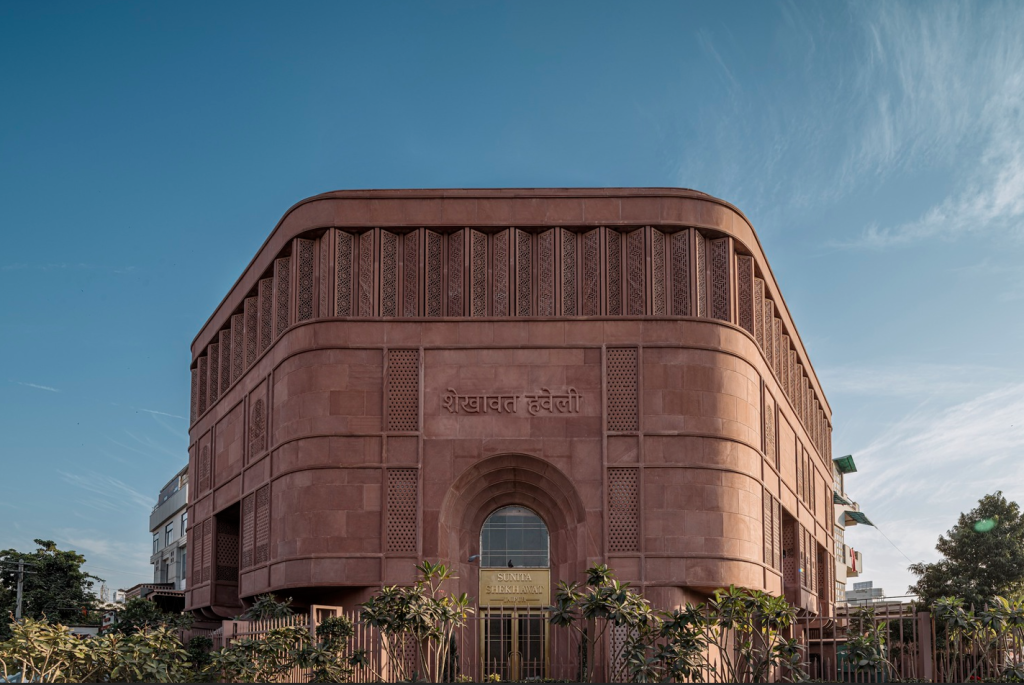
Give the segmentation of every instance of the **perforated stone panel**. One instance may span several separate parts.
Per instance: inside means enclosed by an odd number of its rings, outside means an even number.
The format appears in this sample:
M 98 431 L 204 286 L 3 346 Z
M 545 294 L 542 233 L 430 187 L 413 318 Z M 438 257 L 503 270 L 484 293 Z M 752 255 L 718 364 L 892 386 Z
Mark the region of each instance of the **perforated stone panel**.
M 700 233 L 695 231 L 696 272 L 697 306 L 696 316 L 701 317 L 708 317 L 707 277 L 706 258 L 706 240 Z
M 398 235 L 388 231 L 380 231 L 381 247 L 380 278 L 380 317 L 394 317 L 398 315 Z
M 672 280 L 673 288 L 672 297 L 673 315 L 680 316 L 691 316 L 691 279 L 689 230 L 683 230 L 672 234 L 671 241 L 672 267 Z
M 261 353 L 269 347 L 273 338 L 273 302 L 274 278 L 267 278 L 259 281 L 258 291 L 259 305 L 259 352 Z
M 773 566 L 778 570 L 782 571 L 782 525 L 781 521 L 782 515 L 781 503 L 773 498 Z
M 297 259 L 298 276 L 297 281 L 297 304 L 296 321 L 303 321 L 312 319 L 314 315 L 314 240 L 298 239 L 295 242 L 298 254 Z
M 290 325 L 290 305 L 291 289 L 290 258 L 275 259 L 275 285 L 276 289 L 275 298 L 275 338 L 280 336 Z
M 753 258 L 749 256 L 738 255 L 736 259 L 737 267 L 737 291 L 738 321 L 739 325 L 753 335 L 754 331 L 753 290 Z
M 799 563 L 797 544 L 794 528 L 796 524 L 788 520 L 788 524 L 782 527 L 782 546 L 784 555 L 783 562 L 783 574 L 786 586 L 795 586 L 799 581 L 798 575 Z
M 479 231 L 473 230 L 469 232 L 471 237 L 471 271 L 470 275 L 471 285 L 470 297 L 471 301 L 471 317 L 482 317 L 487 315 L 487 292 L 488 264 L 487 235 Z
M 780 352 L 779 363 L 780 371 L 779 376 L 780 384 L 784 393 L 788 395 L 787 387 L 788 383 L 789 371 L 788 367 L 790 358 L 789 350 L 790 346 L 790 339 L 788 335 L 782 333 L 780 343 Z
M 220 391 L 221 396 L 225 393 L 230 385 L 231 381 L 232 347 L 232 335 L 230 329 L 226 329 L 219 332 L 218 336 L 220 348 L 220 369 L 219 373 Z
M 254 564 L 262 564 L 270 560 L 269 552 L 271 517 L 270 504 L 270 484 L 261 487 L 256 491 L 255 512 L 255 547 Z
M 208 363 L 209 386 L 208 393 L 210 407 L 216 402 L 220 394 L 219 381 L 220 361 L 219 348 L 219 343 L 214 343 L 209 345 L 207 349 Z
M 518 316 L 530 316 L 533 310 L 532 305 L 532 242 L 530 233 L 516 229 L 515 234 L 516 266 L 516 312 Z
M 601 274 L 600 251 L 600 229 L 594 229 L 582 235 L 582 295 L 581 300 L 582 314 L 586 316 L 595 316 L 601 314 L 601 295 L 600 290 Z
M 190 369 L 191 379 L 190 408 L 190 424 L 195 423 L 198 415 L 198 368 Z
M 414 553 L 417 549 L 418 523 L 417 519 L 418 505 L 418 476 L 417 469 L 407 468 L 405 469 L 388 469 L 387 478 L 387 503 L 386 548 L 389 553 Z
M 608 536 L 609 552 L 630 552 L 639 551 L 639 517 L 638 470 L 634 468 L 609 468 L 608 473 L 608 493 L 609 531 Z
M 210 450 L 208 446 L 203 446 L 200 453 L 199 463 L 198 486 L 199 492 L 205 492 L 211 487 L 211 461 Z
M 373 271 L 374 259 L 374 231 L 370 230 L 359 235 L 358 312 L 358 316 L 366 317 L 373 316 L 374 312 L 373 290 L 374 286 L 374 275 Z
M 561 237 L 561 247 L 562 251 L 561 260 L 562 314 L 566 316 L 578 316 L 577 293 L 577 234 L 565 229 L 560 229 Z
M 651 280 L 652 288 L 652 299 L 653 315 L 662 316 L 666 314 L 666 292 L 665 269 L 665 234 L 653 227 L 651 231 L 652 249 L 652 276 Z
M 506 229 L 494 235 L 492 239 L 493 251 L 493 257 L 492 270 L 493 274 L 492 295 L 492 315 L 504 317 L 509 315 L 510 293 L 510 255 L 509 242 L 511 233 L 511 229 Z
M 448 235 L 448 279 L 447 316 L 464 316 L 464 256 L 465 230 L 459 230 Z
M 318 307 L 316 315 L 320 317 L 324 317 L 329 316 L 330 309 L 328 304 L 330 289 L 328 284 L 329 282 L 330 268 L 331 231 L 327 231 L 319 240 L 319 248 L 318 253 L 319 257 L 318 280 Z
M 777 376 L 781 378 L 781 333 L 782 327 L 781 320 L 776 316 L 773 320 L 772 330 L 773 356 L 773 368 Z
M 555 316 L 555 253 L 554 230 L 550 229 L 537 235 L 537 315 L 542 316 Z
M 638 352 L 636 348 L 608 348 L 607 353 L 607 377 L 608 431 L 638 431 Z
M 207 402 L 208 394 L 208 358 L 204 355 L 197 360 L 198 374 L 198 415 L 201 416 L 206 410 L 208 406 Z
M 245 368 L 245 344 L 244 315 L 239 314 L 231 316 L 231 337 L 232 341 L 231 352 L 231 382 L 233 382 L 241 376 Z
M 764 422 L 763 439 L 763 446 L 764 452 L 768 460 L 773 464 L 778 464 L 778 459 L 776 441 L 776 414 L 774 401 L 767 392 L 765 395 L 763 424 Z
M 335 316 L 352 316 L 352 311 L 353 246 L 353 238 L 351 234 L 341 231 L 336 231 L 335 258 Z
M 238 577 L 239 549 L 238 526 L 224 520 L 217 522 L 216 549 L 216 581 L 237 583 Z
M 773 540 L 774 532 L 774 526 L 773 517 L 774 513 L 773 498 L 766 488 L 763 492 L 763 559 L 765 564 L 774 567 L 773 562 L 773 554 L 774 544 Z
M 770 300 L 765 299 L 764 304 L 765 337 L 763 349 L 765 353 L 766 359 L 770 367 L 774 368 L 774 349 L 772 328 L 772 324 L 774 317 L 774 303 Z
M 241 509 L 241 566 L 243 569 L 252 566 L 254 561 L 255 537 L 255 494 L 251 494 L 243 498 Z
M 765 311 L 764 286 L 764 282 L 758 278 L 754 278 L 754 336 L 759 346 L 762 350 L 765 348 L 764 341 L 764 315 Z
M 442 236 L 435 232 L 427 230 L 425 237 L 426 248 L 425 255 L 425 314 L 429 317 L 439 317 L 443 316 L 442 307 Z
M 712 268 L 711 277 L 711 318 L 727 321 L 731 321 L 730 302 L 730 283 L 729 264 L 730 242 L 728 238 L 722 238 L 711 241 L 711 264 Z
M 612 229 L 606 229 L 607 252 L 608 298 L 608 315 L 619 315 L 623 314 L 622 297 L 622 236 L 619 232 Z
M 403 246 L 403 312 L 405 316 L 412 317 L 418 316 L 419 292 L 419 232 L 413 231 L 404 235 Z
M 202 542 L 202 556 L 203 560 L 202 573 L 202 582 L 207 582 L 211 581 L 213 561 L 213 519 L 208 519 L 203 523 Z
M 204 565 L 202 540 L 204 529 L 204 523 L 200 522 L 193 526 L 193 542 L 191 551 L 188 557 L 191 565 L 191 584 L 194 586 L 202 583 L 203 563 Z
M 646 311 L 645 288 L 645 268 L 644 231 L 638 229 L 626 235 L 626 269 L 627 291 L 627 315 L 643 315 Z
M 245 298 L 244 305 L 244 327 L 246 343 L 245 344 L 245 368 L 248 369 L 254 362 L 256 358 L 258 350 L 258 297 Z
M 419 427 L 419 350 L 410 350 L 394 349 L 388 351 L 388 374 L 387 378 L 388 388 L 387 406 L 388 412 L 388 431 L 416 431 Z
M 249 429 L 250 437 L 249 445 L 250 451 L 249 455 L 250 459 L 257 456 L 266 449 L 266 414 L 265 405 L 263 399 L 256 399 L 251 408 Z

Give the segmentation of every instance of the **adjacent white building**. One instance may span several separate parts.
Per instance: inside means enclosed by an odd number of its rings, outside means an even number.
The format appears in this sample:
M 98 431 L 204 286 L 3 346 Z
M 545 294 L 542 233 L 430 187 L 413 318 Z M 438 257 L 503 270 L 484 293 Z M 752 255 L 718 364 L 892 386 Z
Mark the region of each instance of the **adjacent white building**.
M 154 567 L 153 582 L 171 590 L 184 591 L 186 587 L 187 547 L 187 538 L 188 468 L 186 464 L 161 490 L 157 502 L 150 516 L 150 530 L 152 534 L 151 562 Z
M 835 595 L 837 605 L 849 601 L 846 587 L 848 579 L 857 577 L 863 572 L 863 558 L 861 552 L 857 551 L 847 543 L 847 529 L 858 524 L 874 525 L 860 510 L 859 506 L 845 491 L 845 475 L 858 471 L 851 454 L 833 460 L 833 498 L 835 517 L 834 527 L 835 549 Z

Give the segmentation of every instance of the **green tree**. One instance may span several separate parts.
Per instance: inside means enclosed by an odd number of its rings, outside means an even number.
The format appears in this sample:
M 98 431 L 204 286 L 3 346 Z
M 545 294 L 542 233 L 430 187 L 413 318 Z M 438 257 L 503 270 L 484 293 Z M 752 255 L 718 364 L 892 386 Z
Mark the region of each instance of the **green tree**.
M 5 619 L 15 613 L 17 575 L 11 571 L 17 570 L 18 561 L 24 561 L 26 572 L 23 589 L 23 616 L 68 624 L 81 623 L 83 619 L 94 620 L 97 616 L 97 598 L 93 590 L 94 582 L 103 580 L 86 572 L 80 567 L 86 562 L 85 557 L 74 551 L 59 550 L 53 541 L 36 539 L 37 550 L 26 554 L 10 548 L 0 552 L 0 557 L 4 561 L 0 575 L 0 613 Z M 0 639 L 7 639 L 12 635 L 7 619 L 0 622 Z
M 122 633 L 134 633 L 146 628 L 151 629 L 162 627 L 177 629 L 191 627 L 193 620 L 192 615 L 168 613 L 164 611 L 152 601 L 141 598 L 133 598 L 124 603 L 117 611 L 117 620 L 113 630 Z
M 937 562 L 912 564 L 909 568 L 919 578 L 908 590 L 919 596 L 923 604 L 930 606 L 941 597 L 952 596 L 963 600 L 965 604 L 980 609 L 998 595 L 1011 596 L 1024 591 L 1024 518 L 1017 503 L 1008 501 L 999 491 L 982 498 L 974 509 L 960 515 L 956 524 L 944 536 L 940 536 L 936 548 L 944 557 Z

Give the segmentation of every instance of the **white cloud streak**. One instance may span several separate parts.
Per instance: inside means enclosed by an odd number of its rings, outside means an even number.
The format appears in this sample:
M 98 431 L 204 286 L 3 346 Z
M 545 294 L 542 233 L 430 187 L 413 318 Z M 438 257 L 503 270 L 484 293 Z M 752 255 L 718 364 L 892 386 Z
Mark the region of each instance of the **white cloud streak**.
M 50 392 L 57 393 L 61 392 L 60 390 L 54 387 L 38 384 L 26 382 L 18 381 L 11 380 L 10 382 L 26 387 L 42 390 Z
M 155 502 L 153 497 L 140 492 L 123 481 L 98 472 L 78 473 L 72 473 L 64 471 L 57 471 L 62 479 L 66 482 L 81 489 L 87 496 L 81 503 L 102 510 L 143 510 L 148 514 L 152 509 Z

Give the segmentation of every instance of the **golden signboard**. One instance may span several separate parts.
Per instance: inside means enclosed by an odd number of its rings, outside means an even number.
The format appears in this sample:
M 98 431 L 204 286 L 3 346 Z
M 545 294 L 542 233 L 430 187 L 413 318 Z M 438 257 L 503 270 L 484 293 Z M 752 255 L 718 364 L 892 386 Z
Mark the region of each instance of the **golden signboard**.
M 479 606 L 484 607 L 545 607 L 551 605 L 550 590 L 550 571 L 546 569 L 480 569 Z

